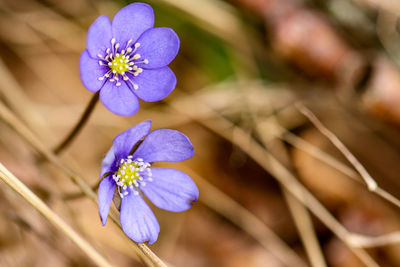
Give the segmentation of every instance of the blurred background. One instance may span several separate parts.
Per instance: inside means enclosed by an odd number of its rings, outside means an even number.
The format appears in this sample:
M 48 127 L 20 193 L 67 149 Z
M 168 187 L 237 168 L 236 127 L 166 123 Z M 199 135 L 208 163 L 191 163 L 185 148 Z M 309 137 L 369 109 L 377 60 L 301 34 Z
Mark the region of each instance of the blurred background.
M 189 211 L 176 214 L 153 208 L 161 226 L 159 240 L 149 248 L 173 266 L 396 266 L 400 266 L 399 236 L 383 236 L 399 230 L 400 164 L 400 2 L 392 0 L 146 0 L 155 10 L 156 26 L 172 27 L 181 39 L 181 50 L 171 66 L 178 78 L 177 88 L 165 100 L 155 103 L 140 102 L 141 108 L 133 117 L 118 117 L 99 104 L 81 133 L 59 157 L 69 167 L 81 175 L 96 190 L 101 162 L 115 135 L 141 121 L 151 119 L 154 128 L 172 128 L 183 132 L 191 139 L 196 151 L 194 158 L 172 166 L 189 174 L 200 188 L 200 198 Z M 92 96 L 81 84 L 78 70 L 79 55 L 85 48 L 87 30 L 97 16 L 104 14 L 112 18 L 117 11 L 132 1 L 48 0 L 0 0 L 0 101 L 49 148 L 54 147 L 76 123 Z M 31 145 L 0 119 L 0 161 L 111 262 L 117 266 L 144 266 L 120 229 L 109 221 L 106 227 L 101 226 L 96 205 L 62 172 L 50 163 L 38 161 L 38 148 Z M 93 262 L 74 244 L 1 181 L 0 191 L 0 266 L 94 266 Z M 377 182 L 379 189 L 371 193 L 356 170 L 321 131 L 327 130 L 302 114 L 309 110 L 345 145 Z

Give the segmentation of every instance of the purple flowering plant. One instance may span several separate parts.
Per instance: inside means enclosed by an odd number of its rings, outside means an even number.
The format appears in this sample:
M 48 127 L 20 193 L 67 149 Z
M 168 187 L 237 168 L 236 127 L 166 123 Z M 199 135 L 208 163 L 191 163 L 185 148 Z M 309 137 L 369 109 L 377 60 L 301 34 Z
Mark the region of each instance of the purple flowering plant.
M 152 7 L 144 3 L 133 3 L 119 10 L 111 22 L 107 16 L 99 16 L 89 29 L 87 37 L 87 49 L 82 52 L 80 59 L 80 76 L 85 87 L 92 92 L 99 92 L 100 100 L 109 110 L 118 115 L 127 116 L 135 114 L 139 107 L 138 98 L 148 102 L 158 101 L 169 95 L 176 86 L 176 78 L 173 72 L 168 66 L 178 53 L 180 42 L 179 38 L 172 29 L 165 27 L 154 28 L 154 13 Z
M 150 133 L 151 121 L 145 121 L 121 133 L 113 140 L 113 144 L 103 160 L 100 176 L 103 178 L 100 183 L 98 192 L 99 212 L 103 225 L 105 225 L 113 197 L 119 197 L 121 201 L 120 208 L 120 217 L 122 228 L 126 235 L 136 242 L 142 243 L 147 242 L 152 245 L 157 239 L 160 229 L 157 219 L 141 195 L 143 195 L 159 208 L 174 212 L 180 212 L 189 209 L 198 198 L 199 192 L 196 185 L 188 175 L 178 170 L 171 168 L 155 168 L 151 166 L 155 162 L 178 162 L 191 158 L 194 153 L 193 145 L 185 135 L 177 131 L 169 129 L 161 129 L 155 130 Z M 134 147 L 138 148 L 132 152 Z

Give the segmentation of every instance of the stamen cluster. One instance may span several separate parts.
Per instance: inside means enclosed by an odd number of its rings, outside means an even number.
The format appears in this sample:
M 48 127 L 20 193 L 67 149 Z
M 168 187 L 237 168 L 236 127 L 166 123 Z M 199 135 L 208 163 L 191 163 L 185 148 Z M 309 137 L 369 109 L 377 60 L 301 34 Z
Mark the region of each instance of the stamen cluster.
M 107 48 L 105 56 L 98 54 L 99 60 L 98 62 L 100 66 L 106 66 L 110 69 L 103 75 L 97 79 L 102 80 L 107 79 L 111 82 L 116 82 L 116 86 L 121 86 L 121 76 L 124 81 L 129 82 L 136 91 L 140 87 L 132 81 L 127 75 L 128 73 L 133 75 L 135 77 L 144 71 L 144 70 L 136 65 L 141 63 L 146 64 L 150 62 L 146 59 L 140 61 L 136 61 L 141 58 L 141 55 L 137 53 L 135 55 L 136 50 L 140 47 L 140 43 L 136 43 L 131 47 L 132 40 L 129 40 L 126 45 L 125 48 L 120 51 L 120 44 L 113 38 L 111 41 L 111 49 Z
M 138 190 L 139 186 L 145 186 L 146 184 L 145 180 L 148 181 L 152 181 L 152 173 L 150 167 L 150 163 L 145 162 L 140 158 L 133 160 L 133 158 L 130 154 L 126 159 L 120 159 L 120 165 L 118 171 L 114 173 L 112 177 L 116 183 L 118 187 L 118 191 L 121 198 L 129 194 L 128 187 L 135 195 L 139 194 Z

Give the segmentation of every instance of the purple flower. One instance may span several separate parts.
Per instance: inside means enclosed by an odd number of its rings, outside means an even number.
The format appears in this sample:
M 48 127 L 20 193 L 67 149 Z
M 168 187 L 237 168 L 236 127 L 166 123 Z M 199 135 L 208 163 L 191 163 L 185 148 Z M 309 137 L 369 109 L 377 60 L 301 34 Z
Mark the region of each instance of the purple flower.
M 195 184 L 189 176 L 178 170 L 170 168 L 154 168 L 150 165 L 154 162 L 177 162 L 185 160 L 193 156 L 194 152 L 192 144 L 186 136 L 178 131 L 167 129 L 156 130 L 149 133 L 152 121 L 145 121 L 119 134 L 113 141 L 113 145 L 104 158 L 100 176 L 104 177 L 100 183 L 98 193 L 99 213 L 104 227 L 106 222 L 112 200 L 116 189 L 121 200 L 120 211 L 120 218 L 123 231 L 133 240 L 140 243 L 148 242 L 150 244 L 154 243 L 157 239 L 160 228 L 158 222 L 153 213 L 140 195 L 144 194 L 155 206 L 168 211 L 179 212 L 189 209 L 194 201 L 198 199 L 199 192 Z M 131 155 L 131 150 L 143 137 L 144 139 Z
M 100 90 L 100 100 L 109 110 L 119 115 L 127 116 L 132 115 L 138 110 L 139 106 L 138 98 L 148 102 L 158 101 L 169 95 L 176 85 L 176 78 L 173 72 L 167 65 L 174 59 L 178 52 L 180 44 L 179 38 L 172 29 L 163 27 L 153 29 L 154 21 L 153 9 L 149 5 L 142 3 L 133 3 L 119 10 L 111 23 L 107 16 L 99 16 L 89 29 L 87 39 L 87 48 L 80 56 L 80 74 L 83 84 L 89 91 L 96 92 Z

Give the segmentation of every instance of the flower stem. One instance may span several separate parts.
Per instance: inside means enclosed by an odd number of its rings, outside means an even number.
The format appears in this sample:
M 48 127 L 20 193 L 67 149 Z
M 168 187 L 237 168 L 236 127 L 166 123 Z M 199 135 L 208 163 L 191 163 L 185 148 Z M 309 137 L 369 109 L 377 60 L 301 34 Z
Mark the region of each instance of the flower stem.
M 99 97 L 99 92 L 97 92 L 92 98 L 88 104 L 85 110 L 80 119 L 73 129 L 70 132 L 66 138 L 57 146 L 53 149 L 54 154 L 58 154 L 68 146 L 77 135 L 88 120 L 98 101 Z

